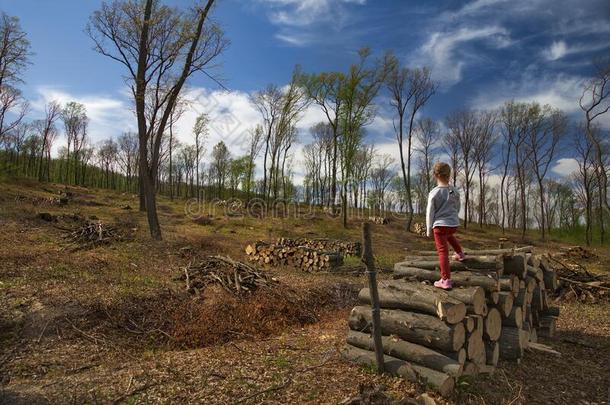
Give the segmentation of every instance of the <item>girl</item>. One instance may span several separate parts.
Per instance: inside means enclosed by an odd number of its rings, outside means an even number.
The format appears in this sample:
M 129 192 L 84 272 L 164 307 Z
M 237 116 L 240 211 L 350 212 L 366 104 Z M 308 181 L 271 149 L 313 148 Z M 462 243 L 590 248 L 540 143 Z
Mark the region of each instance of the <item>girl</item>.
M 461 261 L 466 258 L 461 247 L 454 235 L 459 225 L 459 219 L 458 215 L 460 206 L 460 196 L 458 190 L 453 187 L 449 186 L 451 167 L 445 163 L 437 162 L 433 168 L 433 175 L 437 182 L 437 186 L 429 193 L 427 207 L 427 214 L 426 218 L 427 226 L 427 235 L 429 238 L 433 232 L 437 252 L 439 257 L 441 279 L 434 283 L 435 287 L 448 290 L 452 288 L 448 250 L 448 243 L 452 246 L 455 252 L 454 259 Z

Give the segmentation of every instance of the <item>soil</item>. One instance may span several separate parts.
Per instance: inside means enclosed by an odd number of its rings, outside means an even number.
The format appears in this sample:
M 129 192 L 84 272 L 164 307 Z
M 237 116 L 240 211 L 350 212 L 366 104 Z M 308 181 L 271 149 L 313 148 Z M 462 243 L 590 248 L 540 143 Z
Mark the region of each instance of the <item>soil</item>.
M 265 269 L 279 281 L 279 288 L 263 289 L 244 297 L 232 295 L 217 287 L 208 286 L 202 294 L 189 294 L 179 277 L 193 255 L 221 254 L 245 261 L 243 249 L 251 241 L 281 237 L 318 236 L 359 240 L 359 220 L 353 220 L 348 230 L 340 229 L 340 218 L 328 218 L 317 212 L 318 220 L 299 218 L 241 218 L 214 213 L 211 226 L 203 226 L 185 216 L 183 202 L 160 199 L 160 214 L 165 240 L 152 243 L 147 235 L 144 214 L 123 207 L 138 207 L 136 196 L 129 194 L 32 183 L 27 186 L 5 183 L 0 208 L 2 215 L 0 239 L 0 403 L 20 404 L 69 403 L 337 403 L 360 394 L 361 387 L 382 387 L 386 396 L 398 399 L 414 398 L 428 391 L 426 387 L 376 373 L 342 360 L 337 351 L 345 342 L 348 315 L 358 291 L 366 282 L 357 258 L 346 259 L 344 271 L 333 274 L 310 274 L 287 268 Z M 559 358 L 528 352 L 520 365 L 503 362 L 493 375 L 459 380 L 455 394 L 447 399 L 428 392 L 438 403 L 467 404 L 601 404 L 610 402 L 610 312 L 605 302 L 562 302 L 556 339 L 540 341 L 562 353 Z M 65 249 L 61 219 L 76 215 L 118 225 L 133 231 L 133 238 L 75 251 Z M 373 242 L 378 264 L 388 270 L 409 250 L 432 249 L 430 240 L 404 232 L 402 221 L 393 220 L 389 224 L 373 226 Z M 498 230 L 487 228 L 462 231 L 460 238 L 470 248 L 497 245 Z M 610 259 L 608 249 L 595 249 L 595 262 L 583 264 L 592 272 L 604 272 Z M 70 199 L 60 205 L 52 202 L 62 189 L 70 192 Z M 557 250 L 561 243 L 536 243 L 542 249 Z M 57 217 L 58 223 L 37 216 L 41 211 Z

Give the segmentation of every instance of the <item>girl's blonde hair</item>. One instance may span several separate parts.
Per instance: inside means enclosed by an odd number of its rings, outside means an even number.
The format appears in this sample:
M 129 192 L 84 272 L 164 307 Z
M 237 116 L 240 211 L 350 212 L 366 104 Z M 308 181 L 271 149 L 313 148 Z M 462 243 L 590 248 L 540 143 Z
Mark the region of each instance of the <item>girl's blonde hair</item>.
M 442 162 L 436 162 L 433 168 L 433 173 L 434 177 L 444 181 L 447 182 L 450 180 L 451 172 L 451 167 L 449 164 Z

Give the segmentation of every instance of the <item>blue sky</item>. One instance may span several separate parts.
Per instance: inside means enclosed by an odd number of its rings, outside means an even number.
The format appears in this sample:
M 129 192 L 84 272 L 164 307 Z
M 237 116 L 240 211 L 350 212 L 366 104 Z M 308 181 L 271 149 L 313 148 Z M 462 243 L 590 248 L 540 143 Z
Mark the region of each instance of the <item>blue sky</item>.
M 442 120 L 450 111 L 467 108 L 493 108 L 512 98 L 519 100 L 537 100 L 563 109 L 576 119 L 580 117 L 577 103 L 583 81 L 590 77 L 592 58 L 610 54 L 610 2 L 606 0 L 474 0 L 467 1 L 347 0 L 218 0 L 214 17 L 224 28 L 232 44 L 222 57 L 221 73 L 230 92 L 224 92 L 206 77 L 196 77 L 190 84 L 190 93 L 198 103 L 179 125 L 180 137 L 187 142 L 197 112 L 208 111 L 222 123 L 213 128 L 211 143 L 218 139 L 229 139 L 235 154 L 240 152 L 241 134 L 256 123 L 258 117 L 248 102 L 248 94 L 270 83 L 285 85 L 295 64 L 301 64 L 305 71 L 344 70 L 353 61 L 358 47 L 369 46 L 378 54 L 390 48 L 408 66 L 430 66 L 441 87 L 422 114 Z M 38 118 L 45 102 L 54 99 L 61 101 L 77 100 L 85 103 L 92 119 L 91 132 L 94 142 L 134 128 L 121 66 L 93 51 L 91 41 L 84 31 L 89 16 L 102 2 L 94 0 L 0 0 L 0 10 L 19 17 L 32 45 L 32 64 L 25 73 L 24 93 L 32 103 L 31 118 Z M 369 141 L 377 144 L 382 151 L 396 155 L 391 116 L 387 110 L 387 102 L 382 95 L 379 99 L 379 116 L 369 128 Z M 313 106 L 304 116 L 299 126 L 302 130 L 301 142 L 307 142 L 307 128 L 323 117 Z M 569 162 L 560 162 L 555 173 L 566 174 L 571 168 Z M 189 6 L 193 0 L 166 0 L 178 6 Z M 609 119 L 603 124 L 610 129 Z

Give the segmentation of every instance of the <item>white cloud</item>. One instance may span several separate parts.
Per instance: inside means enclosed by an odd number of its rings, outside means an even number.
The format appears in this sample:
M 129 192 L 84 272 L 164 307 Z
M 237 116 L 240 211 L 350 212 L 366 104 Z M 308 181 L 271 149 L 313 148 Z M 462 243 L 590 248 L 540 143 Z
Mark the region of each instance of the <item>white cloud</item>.
M 566 56 L 581 53 L 587 53 L 599 51 L 610 47 L 610 42 L 596 42 L 585 44 L 576 44 L 568 45 L 565 41 L 561 40 L 562 41 L 554 41 L 551 46 L 543 51 L 542 54 L 547 60 L 554 61 L 566 57 Z
M 307 45 L 326 36 L 320 32 L 330 29 L 340 32 L 350 19 L 350 14 L 347 5 L 364 5 L 367 0 L 258 0 L 269 8 L 268 18 L 271 23 L 280 27 L 280 32 L 274 36 L 286 44 L 294 46 L 302 46 Z
M 555 173 L 563 177 L 567 177 L 578 170 L 578 163 L 576 159 L 572 158 L 563 158 L 557 160 L 555 166 L 553 166 L 551 170 Z
M 136 129 L 135 117 L 131 110 L 131 105 L 120 96 L 115 96 L 104 94 L 90 94 L 82 95 L 72 94 L 60 88 L 48 86 L 42 86 L 37 89 L 39 97 L 31 103 L 34 114 L 33 118 L 35 119 L 43 117 L 45 105 L 52 101 L 57 101 L 64 106 L 67 102 L 74 101 L 84 104 L 90 121 L 89 126 L 89 136 L 92 142 L 95 143 L 107 138 L 112 137 L 127 131 L 132 131 Z M 57 123 L 61 130 L 63 130 L 62 125 Z
M 548 60 L 552 61 L 557 60 L 565 56 L 568 52 L 568 48 L 565 41 L 555 41 L 549 48 L 544 50 L 543 54 Z
M 343 4 L 356 4 L 360 5 L 364 4 L 367 0 L 260 0 L 274 9 L 269 15 L 270 21 L 277 25 L 281 25 L 297 27 L 304 27 L 322 21 L 330 21 L 343 16 L 345 11 L 341 6 Z
M 476 14 L 487 10 L 490 6 L 496 6 L 502 3 L 506 3 L 510 0 L 476 0 L 466 4 L 461 8 L 455 11 L 449 12 L 445 12 L 441 14 L 440 19 L 447 20 L 454 20 L 458 18 L 462 18 Z
M 560 109 L 568 113 L 574 113 L 580 111 L 578 101 L 582 91 L 583 77 L 567 75 L 563 74 L 542 76 L 537 74 L 533 75 L 526 72 L 520 80 L 499 83 L 494 89 L 485 89 L 478 94 L 471 103 L 472 107 L 478 109 L 493 109 L 501 106 L 508 100 L 514 99 L 515 101 L 526 102 L 531 102 L 536 101 L 543 105 L 547 104 Z
M 503 48 L 511 44 L 508 31 L 502 27 L 494 25 L 478 28 L 461 27 L 455 30 L 433 32 L 425 43 L 418 50 L 416 58 L 419 64 L 431 66 L 434 77 L 445 85 L 453 85 L 461 80 L 463 67 L 475 58 L 476 60 L 476 55 L 462 48 L 465 44 L 472 43 L 484 44 L 496 48 Z

